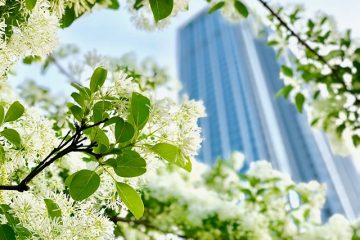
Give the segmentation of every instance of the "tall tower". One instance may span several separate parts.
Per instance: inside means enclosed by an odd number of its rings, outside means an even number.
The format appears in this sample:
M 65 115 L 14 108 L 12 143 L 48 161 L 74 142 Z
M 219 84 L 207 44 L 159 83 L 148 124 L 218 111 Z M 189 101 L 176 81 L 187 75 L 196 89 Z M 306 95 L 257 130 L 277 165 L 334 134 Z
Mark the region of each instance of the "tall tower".
M 204 100 L 207 111 L 208 117 L 199 121 L 203 130 L 204 142 L 199 156 L 199 160 L 212 165 L 218 157 L 229 157 L 230 153 L 236 150 L 244 152 L 248 162 L 264 159 L 271 161 L 273 166 L 281 171 L 289 173 L 295 181 L 305 181 L 316 180 L 326 183 L 328 188 L 327 201 L 323 216 L 328 216 L 334 213 L 344 213 L 351 218 L 360 215 L 360 204 L 356 196 L 360 196 L 360 187 L 350 186 L 348 182 L 355 181 L 360 182 L 360 178 L 350 159 L 339 159 L 332 154 L 326 141 L 321 133 L 316 133 L 310 128 L 305 115 L 298 113 L 293 105 L 284 99 L 275 98 L 275 93 L 284 86 L 279 77 L 279 66 L 275 58 L 275 51 L 266 45 L 266 41 L 255 34 L 250 19 L 237 24 L 229 23 L 217 13 L 209 15 L 203 11 L 179 30 L 178 37 L 178 58 L 180 78 L 184 86 L 184 90 L 191 98 Z

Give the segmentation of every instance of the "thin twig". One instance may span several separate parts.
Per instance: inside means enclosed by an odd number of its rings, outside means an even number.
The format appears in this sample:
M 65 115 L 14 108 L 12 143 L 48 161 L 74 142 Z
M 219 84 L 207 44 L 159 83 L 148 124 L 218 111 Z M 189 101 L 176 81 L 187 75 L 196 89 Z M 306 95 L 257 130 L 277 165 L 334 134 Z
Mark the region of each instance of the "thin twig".
M 51 55 L 52 56 L 49 56 L 50 61 L 52 61 L 61 74 L 62 74 L 68 78 L 70 82 L 78 83 L 78 81 L 66 70 L 65 69 L 55 57 Z
M 346 85 L 336 69 L 332 65 L 328 63 L 328 61 L 313 48 L 298 34 L 281 18 L 279 14 L 278 14 L 269 6 L 265 0 L 258 0 L 270 13 L 273 17 L 275 17 L 284 28 L 294 37 L 298 40 L 299 44 L 303 45 L 308 50 L 317 57 L 317 59 L 329 68 L 334 76 L 336 77 L 346 90 Z

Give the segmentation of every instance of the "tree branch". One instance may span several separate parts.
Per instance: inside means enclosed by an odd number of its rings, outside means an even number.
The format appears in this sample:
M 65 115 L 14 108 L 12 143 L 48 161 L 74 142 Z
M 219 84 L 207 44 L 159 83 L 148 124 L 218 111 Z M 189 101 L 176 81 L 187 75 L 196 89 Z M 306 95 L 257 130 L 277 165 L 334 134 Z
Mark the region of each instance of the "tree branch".
M 104 120 L 88 126 L 84 124 L 76 129 L 75 133 L 69 139 L 65 139 L 70 135 L 70 131 L 67 133 L 58 146 L 51 151 L 23 180 L 17 185 L 0 185 L 0 190 L 12 190 L 21 192 L 26 191 L 30 189 L 28 183 L 39 174 L 46 168 L 56 161 L 56 160 L 61 158 L 71 152 L 76 152 L 80 151 L 84 152 L 84 149 L 80 149 L 80 147 L 84 147 L 80 143 L 84 141 L 86 137 L 81 138 L 84 130 L 94 127 L 106 122 L 109 119 L 104 119 Z
M 329 68 L 334 76 L 336 76 L 336 77 L 346 90 L 346 85 L 343 80 L 334 66 L 330 65 L 325 58 L 321 55 L 313 48 L 303 39 L 281 18 L 279 14 L 278 14 L 269 6 L 265 0 L 258 0 L 263 6 L 263 7 L 267 9 L 270 14 L 278 20 L 281 25 L 282 26 L 294 37 L 298 40 L 299 44 L 300 44 L 310 51 L 311 53 L 315 55 L 317 59 Z
M 69 79 L 70 82 L 78 83 L 78 81 L 66 70 L 65 69 L 60 63 L 54 56 L 51 55 L 47 58 L 52 61 L 61 74 L 62 74 Z

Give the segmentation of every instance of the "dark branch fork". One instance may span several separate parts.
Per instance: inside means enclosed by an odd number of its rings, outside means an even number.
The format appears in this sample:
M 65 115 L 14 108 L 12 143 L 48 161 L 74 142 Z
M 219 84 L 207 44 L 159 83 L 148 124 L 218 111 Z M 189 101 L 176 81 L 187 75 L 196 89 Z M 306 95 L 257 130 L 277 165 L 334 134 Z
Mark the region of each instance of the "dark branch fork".
M 61 158 L 71 152 L 84 152 L 92 154 L 93 143 L 88 146 L 83 146 L 82 142 L 88 138 L 83 136 L 83 131 L 87 129 L 92 128 L 106 122 L 109 119 L 105 119 L 101 121 L 91 125 L 82 124 L 81 126 L 77 126 L 74 134 L 69 138 L 67 137 L 70 135 L 70 131 L 66 134 L 58 146 L 51 151 L 22 181 L 17 185 L 0 185 L 0 190 L 10 190 L 22 192 L 30 189 L 28 183 L 39 174 L 46 168 L 56 161 L 56 160 Z

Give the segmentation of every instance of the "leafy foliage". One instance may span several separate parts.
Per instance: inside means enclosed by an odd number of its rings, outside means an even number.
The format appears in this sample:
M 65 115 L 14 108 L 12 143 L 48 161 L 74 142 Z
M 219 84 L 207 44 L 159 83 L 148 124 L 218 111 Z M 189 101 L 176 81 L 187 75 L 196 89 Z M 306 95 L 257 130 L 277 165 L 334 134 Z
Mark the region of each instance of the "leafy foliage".
M 12 67 L 22 58 L 25 64 L 41 63 L 43 72 L 56 65 L 72 84 L 75 90 L 71 95 L 72 100 L 55 108 L 55 112 L 46 118 L 29 106 L 24 106 L 14 99 L 0 99 L 0 190 L 19 190 L 19 195 L 0 192 L 1 201 L 8 204 L 0 204 L 0 239 L 92 239 L 96 236 L 126 235 L 126 230 L 122 229 L 119 222 L 144 225 L 138 231 L 176 234 L 183 238 L 220 239 L 276 238 L 283 239 L 299 239 L 320 238 L 334 229 L 340 231 L 342 239 L 357 238 L 356 230 L 343 217 L 335 216 L 334 221 L 325 226 L 313 219 L 323 204 L 322 187 L 314 183 L 307 185 L 290 183 L 279 173 L 270 169 L 264 162 L 253 165 L 247 174 L 239 175 L 228 167 L 228 163 L 221 162 L 203 176 L 202 180 L 192 181 L 190 175 L 172 174 L 171 165 L 163 165 L 159 158 L 189 171 L 193 168 L 192 160 L 201 141 L 197 120 L 202 114 L 203 108 L 191 100 L 177 105 L 168 99 L 158 100 L 153 95 L 154 90 L 166 80 L 166 75 L 152 65 L 145 66 L 140 71 L 148 70 L 148 76 L 144 76 L 135 68 L 121 64 L 119 59 L 106 58 L 106 66 L 99 66 L 96 60 L 85 63 L 93 72 L 89 82 L 81 81 L 81 77 L 62 69 L 58 61 L 74 54 L 78 50 L 52 52 L 55 46 L 57 29 L 69 27 L 79 18 L 99 6 L 117 10 L 120 6 L 117 0 L 46 1 L 25 0 L 0 2 L 1 25 L 0 29 L 1 47 L 0 87 L 6 89 L 3 83 Z M 298 39 L 301 55 L 289 58 L 291 64 L 281 66 L 282 77 L 295 85 L 288 85 L 277 94 L 294 100 L 298 111 L 303 111 L 305 104 L 312 110 L 321 110 L 312 122 L 321 125 L 326 131 L 334 131 L 339 139 L 345 131 L 350 131 L 354 146 L 360 145 L 358 106 L 360 51 L 352 41 L 350 32 L 334 35 L 330 20 L 327 16 L 307 20 L 297 34 L 292 30 L 302 18 L 299 7 L 287 15 L 283 8 L 273 11 L 264 1 L 259 0 L 271 13 L 269 17 L 278 37 L 269 41 L 271 45 L 278 48 L 278 56 L 285 52 L 283 48 L 294 37 Z M 157 28 L 166 25 L 170 18 L 188 9 L 187 1 L 159 0 L 136 0 L 128 3 L 135 22 L 144 24 L 143 28 Z M 227 1 L 209 0 L 210 13 L 218 11 L 234 21 L 250 15 L 247 7 L 241 0 Z M 30 94 L 23 96 L 31 106 L 36 105 L 39 98 Z M 300 206 L 294 207 L 289 200 L 291 192 L 299 198 Z M 139 186 L 144 179 L 150 181 L 149 188 L 142 187 L 139 195 Z M 172 176 L 153 180 L 157 184 L 151 185 L 151 177 L 169 174 Z M 168 184 L 181 179 L 166 190 L 160 184 Z M 44 96 L 48 91 L 33 85 Z M 160 170 L 153 173 L 159 163 L 166 171 Z M 181 186 L 186 186 L 187 193 L 179 191 Z M 45 103 L 53 98 L 42 97 Z M 204 207 L 208 207 L 206 211 L 196 212 Z M 143 199 L 149 210 L 145 212 Z M 306 36 L 306 42 L 298 36 Z M 54 124 L 47 119 L 56 119 Z M 309 95 L 303 90 L 310 89 Z
M 160 168 L 157 175 L 149 176 L 142 192 L 142 196 L 146 211 L 145 211 L 140 223 L 130 215 L 117 219 L 120 227 L 120 236 L 130 236 L 145 239 L 160 238 L 169 235 L 179 239 L 305 239 L 324 239 L 335 234 L 340 238 L 349 239 L 358 237 L 356 232 L 359 228 L 357 224 L 351 224 L 340 215 L 335 215 L 326 223 L 321 223 L 317 217 L 324 202 L 324 186 L 313 181 L 308 183 L 296 183 L 290 180 L 289 177 L 273 169 L 269 163 L 265 161 L 252 162 L 248 169 L 239 174 L 239 168 L 244 161 L 243 156 L 239 153 L 234 153 L 230 160 L 221 160 L 211 168 L 200 163 L 194 162 L 194 171 L 190 175 L 178 169 Z
M 358 69 L 358 52 L 358 47 L 352 40 L 350 30 L 343 33 L 338 32 L 331 17 L 325 14 L 320 14 L 313 18 L 304 18 L 304 8 L 297 6 L 286 9 L 280 7 L 269 14 L 269 24 L 275 31 L 269 38 L 269 44 L 277 49 L 279 56 L 285 56 L 291 67 L 283 65 L 281 68 L 284 81 L 289 84 L 279 93 L 286 97 L 291 96 L 299 112 L 303 111 L 303 105 L 307 105 L 314 125 L 324 129 L 331 137 L 332 141 L 336 140 L 332 145 L 343 145 L 342 150 L 348 153 L 358 146 L 358 142 L 353 140 L 359 136 L 359 116 L 358 112 L 360 105 L 358 97 Z M 353 143 L 345 145 L 344 132 L 352 135 Z M 295 37 L 299 45 L 290 45 L 289 42 Z M 289 47 L 292 54 L 288 55 L 289 50 L 284 49 Z M 335 126 L 329 129 L 329 125 Z M 335 151 L 340 147 L 334 147 Z

